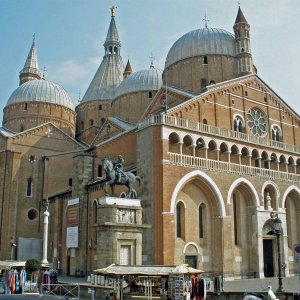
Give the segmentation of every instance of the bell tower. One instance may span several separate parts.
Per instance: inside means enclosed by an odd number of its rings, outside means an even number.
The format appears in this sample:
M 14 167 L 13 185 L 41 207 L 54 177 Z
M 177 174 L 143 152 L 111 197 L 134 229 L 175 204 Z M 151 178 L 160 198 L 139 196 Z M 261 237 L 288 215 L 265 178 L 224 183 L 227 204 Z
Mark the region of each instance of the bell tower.
M 253 73 L 253 64 L 251 51 L 250 40 L 250 26 L 247 21 L 240 7 L 239 8 L 238 13 L 233 27 L 235 35 L 235 40 L 236 52 L 238 59 L 238 76 L 242 76 Z

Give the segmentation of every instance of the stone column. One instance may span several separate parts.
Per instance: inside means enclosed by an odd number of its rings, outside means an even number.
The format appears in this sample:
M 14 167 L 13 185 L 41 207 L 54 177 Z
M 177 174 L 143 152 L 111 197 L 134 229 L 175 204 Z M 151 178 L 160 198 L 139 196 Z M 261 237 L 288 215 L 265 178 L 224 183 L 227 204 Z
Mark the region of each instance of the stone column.
M 48 263 L 47 257 L 48 239 L 48 230 L 49 216 L 50 214 L 48 210 L 48 204 L 46 207 L 46 210 L 43 215 L 44 215 L 44 222 L 43 239 L 43 254 L 42 263 Z

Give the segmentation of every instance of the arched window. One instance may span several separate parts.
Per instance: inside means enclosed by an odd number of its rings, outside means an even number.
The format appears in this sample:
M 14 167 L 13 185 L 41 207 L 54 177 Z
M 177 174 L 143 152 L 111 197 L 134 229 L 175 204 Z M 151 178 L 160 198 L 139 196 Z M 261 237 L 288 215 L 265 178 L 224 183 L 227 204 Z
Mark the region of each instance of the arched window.
M 102 165 L 98 165 L 98 172 L 97 177 L 102 177 Z
M 89 124 L 91 126 L 93 126 L 94 122 L 93 119 L 90 119 Z
M 233 219 L 234 235 L 234 244 L 237 245 L 238 245 L 238 232 L 237 215 L 238 215 L 237 208 L 237 198 L 235 193 L 233 193 Z
M 102 110 L 102 105 L 100 103 L 99 108 L 99 110 Z
M 24 105 L 24 110 L 27 110 L 28 108 L 28 104 L 26 102 Z
M 94 224 L 97 223 L 97 203 L 95 200 L 93 203 L 93 222 Z
M 118 48 L 116 47 L 114 47 L 114 54 L 118 54 Z
M 205 90 L 205 89 L 207 85 L 207 80 L 205 79 L 201 79 L 201 91 Z
M 180 238 L 184 239 L 184 231 L 185 215 L 184 206 L 182 202 L 179 202 L 176 207 L 176 235 L 179 239 Z
M 69 177 L 68 186 L 71 187 L 72 187 L 73 182 L 71 177 L 70 179 Z
M 208 60 L 207 56 L 204 56 L 203 60 L 203 64 L 208 64 Z
M 204 237 L 204 225 L 205 209 L 205 205 L 203 204 L 202 203 L 199 207 L 199 236 L 202 240 Z
M 208 124 L 207 119 L 203 119 L 203 124 Z
M 20 128 L 20 132 L 23 132 L 24 130 L 24 125 L 21 125 Z
M 149 91 L 148 98 L 152 98 L 153 94 L 152 95 L 152 91 Z
M 112 46 L 109 46 L 109 54 L 112 54 L 112 48 L 113 50 Z
M 244 125 L 244 121 L 242 117 L 238 115 L 234 116 L 234 123 L 233 121 L 234 125 L 233 123 L 234 127 L 234 131 L 239 132 L 243 132 Z
M 32 178 L 27 178 L 27 182 L 26 195 L 28 197 L 32 197 Z
M 272 128 L 272 140 L 277 141 L 281 141 L 281 129 L 276 125 L 275 124 Z

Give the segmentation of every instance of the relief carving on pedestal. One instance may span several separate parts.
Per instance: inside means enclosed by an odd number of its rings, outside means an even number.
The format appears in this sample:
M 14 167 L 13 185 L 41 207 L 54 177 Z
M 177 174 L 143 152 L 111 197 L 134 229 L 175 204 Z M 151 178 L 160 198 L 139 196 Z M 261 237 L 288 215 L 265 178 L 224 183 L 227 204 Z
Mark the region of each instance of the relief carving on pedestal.
M 116 218 L 117 216 L 117 222 L 120 223 L 135 224 L 136 222 L 136 217 L 135 210 L 129 209 L 117 209 L 117 213 Z

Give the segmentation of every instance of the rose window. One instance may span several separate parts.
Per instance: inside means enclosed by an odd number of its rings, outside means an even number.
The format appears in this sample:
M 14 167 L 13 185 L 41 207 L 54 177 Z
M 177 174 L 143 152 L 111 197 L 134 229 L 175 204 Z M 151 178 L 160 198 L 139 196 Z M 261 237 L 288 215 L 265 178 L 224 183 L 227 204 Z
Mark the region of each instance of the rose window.
M 267 132 L 267 121 L 265 116 L 259 109 L 253 108 L 254 109 L 250 109 L 247 114 L 247 122 L 248 126 L 253 134 L 256 136 L 262 136 L 266 134 Z

